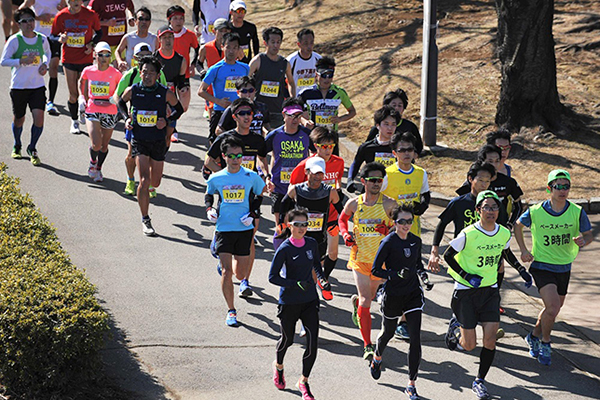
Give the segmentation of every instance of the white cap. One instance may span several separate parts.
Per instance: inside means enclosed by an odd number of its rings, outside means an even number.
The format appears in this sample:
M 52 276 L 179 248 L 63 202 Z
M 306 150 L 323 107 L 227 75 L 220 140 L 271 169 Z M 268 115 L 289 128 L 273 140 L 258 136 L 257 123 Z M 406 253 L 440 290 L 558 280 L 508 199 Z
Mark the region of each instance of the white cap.
M 109 44 L 106 42 L 102 41 L 98 43 L 97 43 L 95 47 L 95 52 L 98 53 L 102 51 L 106 51 L 111 52 L 111 48 Z
M 230 11 L 234 11 L 239 9 L 242 8 L 245 10 L 247 9 L 246 6 L 245 2 L 241 0 L 235 0 L 231 2 L 230 7 Z
M 152 46 L 147 43 L 143 42 L 139 42 L 141 43 L 136 44 L 134 48 L 133 53 L 134 56 L 139 54 L 139 53 L 143 51 L 147 51 L 152 52 Z
M 305 166 L 305 170 L 310 170 L 311 173 L 315 174 L 320 172 L 325 173 L 326 169 L 326 164 L 324 159 L 319 157 L 314 156 L 316 157 L 311 157 L 307 159 Z

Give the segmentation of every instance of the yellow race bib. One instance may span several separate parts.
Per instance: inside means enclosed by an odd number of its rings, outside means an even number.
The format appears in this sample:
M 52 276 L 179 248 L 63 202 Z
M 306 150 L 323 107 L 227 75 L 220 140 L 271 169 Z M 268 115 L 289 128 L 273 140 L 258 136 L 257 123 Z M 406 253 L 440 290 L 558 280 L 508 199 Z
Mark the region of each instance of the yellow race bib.
M 243 51 L 245 57 L 247 58 L 249 55 L 249 45 L 242 45 L 241 47 Z
M 308 213 L 308 227 L 307 231 L 315 232 L 316 231 L 323 231 L 324 215 L 323 213 Z
M 151 127 L 156 126 L 158 118 L 158 111 L 154 110 L 147 111 L 143 110 L 138 110 L 136 117 L 137 124 L 141 127 Z
M 109 26 L 108 29 L 108 35 L 111 36 L 121 36 L 125 34 L 125 21 L 123 20 L 118 20 L 115 26 Z
M 243 156 L 242 159 L 242 167 L 252 170 L 254 170 L 255 164 L 255 156 Z
M 282 167 L 281 171 L 280 172 L 280 179 L 281 183 L 288 184 L 289 184 L 291 176 L 291 174 L 294 168 L 292 167 Z
M 278 97 L 279 91 L 279 82 L 267 81 L 263 81 L 261 85 L 260 94 L 261 95 L 267 97 Z
M 83 48 L 85 45 L 85 33 L 81 32 L 71 32 L 67 33 L 67 46 L 77 48 Z
M 376 152 L 374 161 L 382 164 L 387 167 L 391 165 L 396 162 L 396 160 L 392 153 Z
M 225 185 L 222 190 L 223 198 L 223 202 L 228 203 L 243 203 L 245 196 L 245 189 L 243 185 Z
M 48 28 L 52 28 L 53 23 L 54 19 L 53 17 L 51 20 L 47 22 L 45 21 L 39 21 L 41 27 Z
M 237 77 L 229 76 L 231 77 L 227 77 L 226 80 L 224 90 L 226 92 L 236 92 L 237 90 L 236 86 L 235 85 L 235 81 L 239 78 Z
M 41 61 L 41 58 L 38 52 L 34 50 L 30 50 L 32 51 L 24 51 L 22 55 L 21 54 L 21 59 L 24 60 L 31 56 L 35 57 L 34 58 L 33 62 L 29 65 L 32 66 L 39 65 Z
M 297 82 L 297 86 L 298 88 L 305 87 L 313 86 L 315 81 L 314 77 L 312 78 L 299 78 Z
M 109 82 L 97 81 L 91 81 L 90 84 L 90 91 L 92 96 L 102 97 L 102 96 L 106 97 L 110 95 L 109 91 L 110 87 L 110 86 Z
M 331 121 L 332 114 L 316 114 L 315 117 L 315 124 L 321 126 L 327 126 L 332 124 Z

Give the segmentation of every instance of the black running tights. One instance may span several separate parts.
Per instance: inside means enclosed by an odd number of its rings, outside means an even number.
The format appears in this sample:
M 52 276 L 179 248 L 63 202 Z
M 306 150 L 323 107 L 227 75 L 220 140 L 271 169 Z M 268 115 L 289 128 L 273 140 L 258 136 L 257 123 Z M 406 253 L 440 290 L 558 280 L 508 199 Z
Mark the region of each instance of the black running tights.
M 416 380 L 421 358 L 421 337 L 420 339 L 421 328 L 422 310 L 416 310 L 405 314 L 410 340 L 409 350 L 407 357 L 410 380 Z M 387 345 L 394 335 L 398 322 L 398 318 L 390 318 L 383 316 L 382 329 L 377 338 L 376 355 L 381 356 Z
M 318 344 L 319 318 L 319 299 L 308 303 L 287 305 L 279 305 L 279 309 L 278 316 L 280 320 L 281 336 L 276 347 L 276 359 L 278 364 L 283 364 L 284 359 L 287 349 L 292 345 L 297 321 L 301 320 L 305 330 L 307 343 L 302 362 L 302 375 L 308 378 L 316 359 Z

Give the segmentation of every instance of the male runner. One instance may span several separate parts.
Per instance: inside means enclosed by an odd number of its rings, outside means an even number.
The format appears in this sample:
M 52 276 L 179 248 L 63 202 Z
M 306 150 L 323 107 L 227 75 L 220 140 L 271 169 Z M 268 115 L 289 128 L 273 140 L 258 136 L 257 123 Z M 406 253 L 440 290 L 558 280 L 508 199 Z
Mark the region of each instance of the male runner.
M 241 0 L 235 0 L 231 2 L 229 9 L 230 21 L 232 28 L 232 32 L 237 33 L 240 37 L 240 53 L 238 58 L 241 62 L 248 63 L 252 60 L 253 56 L 259 54 L 260 50 L 260 45 L 256 25 L 245 20 L 245 18 L 247 11 L 245 2 Z
M 379 380 L 381 373 L 382 354 L 394 333 L 399 317 L 406 316 L 410 337 L 410 342 L 407 360 L 409 375 L 409 382 L 405 390 L 406 395 L 412 400 L 420 400 L 416 388 L 416 381 L 421 358 L 421 324 L 424 301 L 423 291 L 420 285 L 418 276 L 423 269 L 421 258 L 421 251 L 422 243 L 420 238 L 410 232 L 410 227 L 414 220 L 413 207 L 411 203 L 404 203 L 395 207 L 391 216 L 395 226 L 395 233 L 390 234 L 382 240 L 373 263 L 371 272 L 374 276 L 386 279 L 384 286 L 384 296 L 381 309 L 383 315 L 382 330 L 378 336 L 376 349 L 370 367 L 370 371 L 373 378 Z
M 136 62 L 134 56 L 134 50 L 139 43 L 147 44 L 152 52 L 158 49 L 158 45 L 159 45 L 157 36 L 149 31 L 152 16 L 150 10 L 146 7 L 140 7 L 135 13 L 135 22 L 136 30 L 125 34 L 121 40 L 114 54 L 117 62 L 118 68 L 123 72 L 134 66 Z M 125 58 L 121 55 L 125 53 Z
M 386 93 L 383 100 L 383 106 L 389 105 L 393 107 L 400 116 L 400 120 L 396 128 L 396 133 L 410 132 L 415 137 L 415 153 L 417 157 L 423 151 L 423 144 L 421 136 L 417 127 L 414 123 L 402 117 L 408 105 L 408 97 L 404 90 L 400 89 Z M 377 136 L 378 132 L 377 127 L 374 125 L 369 133 L 366 141 L 371 140 Z
M 156 232 L 152 226 L 149 214 L 149 189 L 150 185 L 156 188 L 160 185 L 164 164 L 167 137 L 166 128 L 169 122 L 174 121 L 179 118 L 184 111 L 175 94 L 157 82 L 161 66 L 160 62 L 152 56 L 140 59 L 139 63 L 141 82 L 126 89 L 118 101 L 120 113 L 126 118 L 125 128 L 132 131 L 132 154 L 136 159 L 137 167 L 140 177 L 140 182 L 137 192 L 138 203 L 142 215 L 143 233 L 147 236 L 155 236 Z M 172 108 L 171 114 L 167 117 L 167 103 Z M 131 102 L 131 116 L 127 106 L 127 102 Z
M 324 159 L 326 163 L 326 169 L 323 182 L 337 189 L 338 193 L 338 197 L 342 198 L 341 185 L 341 181 L 344 171 L 344 160 L 340 157 L 333 154 L 334 149 L 338 140 L 338 134 L 324 127 L 318 127 L 312 130 L 310 137 L 316 148 L 316 152 L 315 156 Z M 324 262 L 324 273 L 328 280 L 337 262 L 339 242 L 338 211 L 333 207 L 331 207 L 327 221 L 327 250 Z M 298 165 L 292 172 L 290 179 L 290 184 L 297 184 L 307 179 L 305 164 L 313 157 L 309 157 L 298 164 Z M 322 292 L 324 296 L 331 297 L 332 293 Z M 341 201 L 340 206 L 340 211 L 343 204 Z
M 348 265 L 353 271 L 354 280 L 359 294 L 351 297 L 353 309 L 352 320 L 359 327 L 364 343 L 364 359 L 374 355 L 375 349 L 371 341 L 371 331 L 372 321 L 370 311 L 371 303 L 382 280 L 370 273 L 381 241 L 389 233 L 391 213 L 396 206 L 396 201 L 380 193 L 386 168 L 381 164 L 376 162 L 369 162 L 360 170 L 361 182 L 365 188 L 365 193 L 347 202 L 339 218 L 340 232 L 346 245 L 352 248 Z M 349 232 L 348 222 L 352 217 L 353 233 Z
M 36 14 L 28 7 L 15 11 L 14 18 L 21 30 L 7 40 L 2 53 L 0 64 L 6 67 L 11 67 L 11 75 L 10 94 L 13 112 L 12 130 L 14 139 L 14 144 L 11 156 L 15 159 L 20 159 L 22 146 L 21 139 L 27 106 L 31 109 L 33 120 L 31 128 L 31 140 L 26 150 L 32 164 L 36 166 L 41 164 L 36 147 L 43 130 L 44 120 L 44 108 L 46 100 L 44 76 L 48 70 L 48 64 L 51 53 L 50 47 L 44 35 L 34 31 Z
M 50 40 L 51 32 L 53 21 L 58 11 L 66 7 L 66 0 L 25 0 L 19 7 L 20 9 L 27 8 L 32 8 L 36 15 L 36 24 L 35 31 L 44 35 L 48 38 L 51 54 L 48 73 L 49 77 L 48 87 L 49 91 L 48 101 L 46 105 L 46 112 L 53 116 L 58 116 L 59 113 L 54 104 L 55 97 L 58 86 L 58 67 L 60 59 L 61 47 L 57 41 Z
M 287 59 L 291 66 L 293 75 L 294 82 L 296 83 L 296 92 L 298 95 L 306 89 L 311 87 L 315 84 L 316 70 L 316 61 L 321 58 L 321 55 L 313 51 L 315 35 L 313 30 L 304 28 L 297 33 L 297 45 L 299 50 L 289 55 Z
M 252 132 L 263 136 L 270 131 L 270 127 L 269 112 L 267 106 L 263 103 L 255 101 L 256 94 L 255 81 L 253 77 L 244 76 L 236 80 L 235 85 L 237 92 L 238 98 L 247 98 L 253 101 L 255 105 L 255 110 L 251 127 Z M 216 134 L 219 135 L 224 132 L 235 128 L 235 120 L 234 122 L 230 104 L 225 110 L 222 115 L 217 127 Z
M 531 262 L 530 269 L 543 302 L 544 306 L 538 317 L 534 329 L 525 337 L 531 357 L 536 357 L 542 365 L 551 365 L 551 334 L 556 318 L 565 302 L 571 271 L 571 266 L 580 249 L 592 242 L 593 238 L 590 222 L 583 208 L 567 200 L 571 184 L 570 174 L 566 170 L 558 169 L 550 172 L 547 181 L 547 190 L 550 194 L 550 199 L 529 208 L 520 218 L 515 227 L 515 237 L 521 252 L 521 259 L 525 262 Z M 533 243 L 531 253 L 525 243 L 523 233 L 524 225 L 531 229 Z
M 244 143 L 238 138 L 229 134 L 221 143 L 221 157 L 226 160 L 227 168 L 215 173 L 208 179 L 205 200 L 207 215 L 210 221 L 216 222 L 215 242 L 221 265 L 221 288 L 228 307 L 226 322 L 227 326 L 238 326 L 237 314 L 234 304 L 233 285 L 232 278 L 233 272 L 240 281 L 240 296 L 245 297 L 248 290 L 251 294 L 247 280 L 250 260 L 250 253 L 253 240 L 255 219 L 258 219 L 258 213 L 262 200 L 261 194 L 265 186 L 263 180 L 253 171 L 242 167 L 242 162 Z M 214 207 L 214 194 L 218 194 L 221 201 L 218 212 Z M 235 266 L 231 258 L 236 260 Z
M 270 27 L 263 30 L 262 35 L 266 49 L 264 53 L 257 54 L 250 62 L 250 70 L 248 74 L 256 79 L 257 100 L 266 104 L 269 109 L 271 124 L 273 128 L 283 125 L 282 109 L 282 105 L 285 98 L 296 96 L 296 89 L 290 64 L 285 58 L 278 54 L 280 49 L 283 38 L 283 34 L 282 30 L 276 27 Z
M 21 3 L 20 0 L 2 0 L 1 3 L 2 12 L 3 16 L 3 20 L 2 24 L 5 37 L 5 42 L 7 42 L 9 37 L 13 34 L 18 32 L 19 30 L 18 24 L 14 22 L 14 12 L 16 12 L 18 8 Z
M 500 129 L 489 132 L 486 136 L 486 143 L 492 145 L 498 146 L 502 151 L 501 155 L 500 166 L 497 171 L 510 177 L 512 173 L 512 168 L 506 164 L 511 148 L 511 135 L 509 131 L 505 129 Z
M 223 18 L 227 19 L 231 0 L 194 0 L 192 17 L 195 32 L 200 38 L 200 43 L 204 44 L 209 42 L 215 38 L 214 22 L 219 18 Z
M 324 126 L 338 133 L 339 123 L 348 121 L 356 116 L 356 111 L 345 90 L 337 85 L 333 84 L 333 80 L 336 64 L 334 58 L 329 56 L 324 56 L 316 61 L 316 84 L 305 90 L 299 95 L 305 104 L 307 109 L 307 113 L 304 117 L 310 120 L 306 123 L 309 128 L 316 126 Z M 343 105 L 347 112 L 340 116 L 339 111 L 341 105 Z
M 223 45 L 223 39 L 224 35 L 231 32 L 231 26 L 227 20 L 223 18 L 219 18 L 214 22 L 215 39 L 202 45 L 201 46 L 198 58 L 198 66 L 203 69 L 200 72 L 200 78 L 203 80 L 206 74 L 206 70 L 224 58 Z M 209 119 L 213 110 L 214 104 L 206 101 L 205 114 Z M 209 94 L 214 94 L 211 86 L 208 90 Z M 206 69 L 204 69 L 204 63 L 206 60 Z
M 116 60 L 115 54 L 118 46 L 124 36 L 127 32 L 127 25 L 131 26 L 135 26 L 135 8 L 132 0 L 90 0 L 88 7 L 99 15 L 102 32 L 103 41 L 107 42 L 111 48 L 111 62 Z M 127 12 L 129 10 L 129 16 Z
M 503 253 L 509 250 L 511 234 L 508 229 L 496 223 L 502 204 L 497 194 L 489 190 L 479 192 L 476 201 L 476 210 L 480 217 L 479 221 L 462 230 L 451 242 L 443 257 L 449 266 L 448 272 L 455 281 L 451 305 L 453 313 L 445 339 L 449 350 L 460 348 L 470 352 L 477 346 L 476 327 L 480 322 L 483 329 L 483 345 L 480 355 L 479 371 L 472 385 L 472 389 L 479 399 L 491 399 L 484 382 L 495 356 L 496 336 L 500 321 L 499 304 L 500 299 L 497 281 L 497 268 Z M 523 270 L 522 278 L 530 285 L 532 277 Z
M 394 109 L 390 106 L 384 106 L 375 112 L 374 117 L 375 124 L 379 133 L 375 138 L 360 145 L 348 172 L 348 177 L 347 190 L 351 193 L 356 192 L 356 186 L 354 181 L 363 163 L 378 162 L 387 167 L 395 163 L 396 160 L 391 147 L 391 138 L 394 133 L 400 117 Z
M 62 62 L 69 91 L 68 108 L 72 119 L 70 133 L 75 134 L 80 134 L 79 122 L 85 123 L 85 105 L 83 97 L 80 98 L 78 82 L 83 69 L 93 63 L 93 48 L 102 39 L 102 32 L 99 17 L 97 13 L 83 6 L 83 0 L 68 0 L 68 6 L 57 13 L 53 23 L 50 40 L 56 41 L 62 45 Z
M 185 60 L 187 70 L 186 71 L 185 78 L 189 80 L 190 77 L 194 76 L 200 48 L 196 34 L 190 31 L 185 28 L 185 11 L 180 5 L 170 6 L 167 12 L 167 20 L 174 33 L 175 42 L 174 43 L 174 50 L 179 54 L 183 56 Z M 180 98 L 185 111 L 188 109 L 191 98 L 191 93 L 188 91 L 180 93 Z M 194 56 L 190 61 L 190 50 L 194 50 Z

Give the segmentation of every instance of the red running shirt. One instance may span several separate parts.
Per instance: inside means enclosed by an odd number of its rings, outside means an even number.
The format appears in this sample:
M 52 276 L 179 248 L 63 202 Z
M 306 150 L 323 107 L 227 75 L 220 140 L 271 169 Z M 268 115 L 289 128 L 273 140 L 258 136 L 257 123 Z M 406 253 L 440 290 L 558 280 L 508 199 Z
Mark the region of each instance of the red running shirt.
M 127 28 L 128 24 L 126 18 L 126 9 L 132 9 L 134 8 L 132 0 L 91 0 L 89 4 L 89 8 L 98 13 L 100 20 L 109 20 L 115 17 L 116 23 L 115 27 L 102 26 L 102 41 L 106 42 L 111 46 L 118 46 L 122 37 L 127 33 Z
M 186 78 L 190 78 L 190 49 L 195 49 L 199 47 L 198 39 L 195 33 L 188 30 L 184 27 L 179 33 L 175 33 L 174 50 L 185 58 L 188 67 L 186 74 Z
M 85 53 L 87 43 L 91 42 L 96 30 L 100 30 L 100 21 L 97 13 L 84 7 L 76 14 L 71 14 L 67 7 L 58 12 L 54 20 L 51 32 L 53 36 L 58 36 L 63 33 L 67 34 L 68 38 L 66 43 L 62 45 L 62 55 L 61 59 L 62 63 L 79 64 L 93 64 L 93 51 L 88 54 Z

